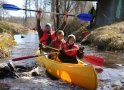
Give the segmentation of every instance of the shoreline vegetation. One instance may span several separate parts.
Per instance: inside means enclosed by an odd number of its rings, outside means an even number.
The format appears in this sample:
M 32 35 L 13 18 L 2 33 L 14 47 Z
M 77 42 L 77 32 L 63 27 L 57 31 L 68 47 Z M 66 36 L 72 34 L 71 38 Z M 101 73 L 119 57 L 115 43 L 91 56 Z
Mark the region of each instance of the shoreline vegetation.
M 90 33 L 83 39 L 82 38 L 81 40 L 80 35 L 86 27 L 86 24 L 85 26 L 81 26 L 78 30 L 75 30 L 77 31 L 72 33 L 76 36 L 78 42 L 79 42 L 83 45 L 88 45 L 96 48 L 102 50 L 113 51 L 122 52 L 123 54 L 124 50 L 124 22 L 117 22 L 119 23 L 114 23 L 110 25 L 102 26 L 104 27 L 99 27 L 95 29 L 88 29 L 86 30 Z M 0 22 L 0 59 L 2 59 L 6 58 L 10 56 L 10 48 L 14 47 L 14 46 L 18 45 L 14 40 L 14 35 L 17 34 L 26 34 L 31 30 L 26 27 L 22 26 L 23 25 L 13 23 L 5 22 L 1 21 L 3 22 Z
M 117 22 L 119 23 L 114 23 L 110 25 L 102 26 L 104 27 L 99 27 L 95 29 L 92 30 L 88 30 L 89 34 L 89 35 L 85 37 L 85 38 L 81 40 L 80 38 L 80 41 L 78 37 L 77 40 L 83 45 L 87 45 L 92 46 L 98 49 L 103 50 L 115 52 L 119 52 L 124 53 L 124 22 Z M 80 31 L 81 32 L 77 31 L 79 33 L 80 33 L 84 30 Z M 77 35 L 77 33 L 73 33 L 76 35 Z
M 8 57 L 10 57 L 10 49 L 15 46 L 19 44 L 18 43 L 14 41 L 14 34 L 27 34 L 29 31 L 29 29 L 19 24 L 12 23 L 1 21 L 0 24 L 0 59 L 4 59 Z

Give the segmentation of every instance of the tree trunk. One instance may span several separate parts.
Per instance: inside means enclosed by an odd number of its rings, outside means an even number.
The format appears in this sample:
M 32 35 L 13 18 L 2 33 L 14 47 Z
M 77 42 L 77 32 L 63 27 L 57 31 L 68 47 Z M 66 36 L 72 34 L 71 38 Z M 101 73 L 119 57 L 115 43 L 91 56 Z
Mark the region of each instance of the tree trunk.
M 55 24 L 56 26 L 55 21 L 55 15 L 51 14 L 51 20 L 53 20 L 53 25 L 55 30 L 56 27 Z M 51 5 L 51 12 L 54 12 L 55 0 L 52 0 Z
M 59 27 L 59 15 L 57 14 L 56 17 L 56 21 L 57 23 L 56 26 L 57 24 L 56 29 L 60 28 Z M 59 13 L 58 0 L 56 0 L 56 13 L 58 13 Z
M 25 10 L 25 24 L 26 26 L 27 16 L 27 11 Z M 26 0 L 25 5 L 25 9 L 28 9 L 27 8 L 27 0 Z

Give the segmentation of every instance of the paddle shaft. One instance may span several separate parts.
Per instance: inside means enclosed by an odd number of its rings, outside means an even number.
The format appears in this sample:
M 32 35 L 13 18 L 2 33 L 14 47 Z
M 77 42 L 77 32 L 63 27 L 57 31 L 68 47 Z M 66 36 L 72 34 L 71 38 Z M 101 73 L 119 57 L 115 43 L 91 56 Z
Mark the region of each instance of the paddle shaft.
M 20 8 L 19 10 L 32 11 L 37 12 L 41 12 L 37 10 L 26 9 L 22 9 Z M 64 15 L 66 14 L 62 14 L 53 12 L 43 12 L 45 13 L 56 14 L 60 15 Z M 69 14 L 66 16 L 75 16 L 77 15 L 73 15 Z
M 20 7 L 20 10 L 30 11 L 41 12 L 37 10 L 25 9 L 21 9 Z
M 66 14 L 62 14 L 54 12 L 43 12 L 45 13 L 56 14 L 60 15 L 64 15 Z M 75 16 L 77 15 L 73 15 L 69 14 L 66 16 Z
M 100 57 L 91 55 L 84 55 L 84 58 L 83 59 L 91 64 L 93 64 L 99 66 L 103 66 L 104 62 L 104 59 Z M 44 46 L 52 49 L 57 50 L 59 51 L 60 49 L 55 48 L 45 45 Z M 77 50 L 79 50 L 78 47 Z
M 43 54 L 30 56 L 26 56 L 17 58 L 12 59 L 12 61 L 17 61 L 27 59 L 36 57 L 41 56 L 52 54 L 55 54 L 60 52 L 58 51 L 59 52 L 54 52 Z M 74 50 L 78 50 L 76 49 L 78 48 L 74 49 L 65 50 L 65 52 L 73 51 Z
M 50 46 L 46 45 L 43 46 L 46 47 L 47 47 L 54 50 L 60 51 L 61 49 L 54 48 Z M 78 50 L 80 49 L 78 48 L 73 49 L 65 50 L 65 52 L 69 51 Z
M 53 52 L 51 53 L 43 54 L 30 56 L 26 56 L 17 58 L 12 59 L 12 61 L 17 61 L 27 59 L 36 57 L 41 56 L 52 54 L 59 53 L 57 52 Z

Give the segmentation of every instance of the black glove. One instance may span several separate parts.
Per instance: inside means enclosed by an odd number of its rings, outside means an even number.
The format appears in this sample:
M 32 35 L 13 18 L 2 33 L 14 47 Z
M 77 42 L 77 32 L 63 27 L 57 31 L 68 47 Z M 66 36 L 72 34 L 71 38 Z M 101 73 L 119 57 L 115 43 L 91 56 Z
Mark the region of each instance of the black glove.
M 42 47 L 42 43 L 39 43 L 39 47 Z
M 64 49 L 62 49 L 61 48 L 60 53 L 65 53 Z
M 39 43 L 39 49 L 40 51 L 43 46 L 42 43 Z
M 77 55 L 79 59 L 83 59 L 84 55 L 84 51 L 83 53 L 84 49 L 84 47 L 80 47 L 78 51 L 78 54 Z
M 80 47 L 79 50 L 80 53 L 84 53 L 83 50 L 84 52 L 84 47 Z

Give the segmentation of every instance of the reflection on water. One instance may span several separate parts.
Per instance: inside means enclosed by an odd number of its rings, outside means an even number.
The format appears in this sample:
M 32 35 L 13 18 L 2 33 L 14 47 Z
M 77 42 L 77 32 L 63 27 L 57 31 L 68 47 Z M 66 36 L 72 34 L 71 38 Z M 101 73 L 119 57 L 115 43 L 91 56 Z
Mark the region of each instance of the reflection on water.
M 15 40 L 19 45 L 20 46 L 16 46 L 12 48 L 11 49 L 11 54 L 10 58 L 8 58 L 5 60 L 1 60 L 0 62 L 7 62 L 12 59 L 14 58 L 23 57 L 21 56 L 35 55 L 35 52 L 38 47 L 38 42 L 39 44 L 38 39 L 38 35 L 35 33 L 30 33 L 26 35 L 24 35 L 24 38 L 21 38 L 21 35 L 14 35 Z M 29 61 L 33 59 L 35 58 L 31 58 L 30 60 L 29 58 Z
M 115 64 L 120 64 L 124 64 L 124 53 L 113 52 L 100 50 L 95 50 L 97 49 L 87 46 L 85 46 L 85 51 L 84 49 L 85 54 L 89 54 L 98 56 L 104 58 L 105 61 L 104 66 L 106 67 L 110 67 Z M 117 65 L 115 65 L 115 66 L 116 66 Z

